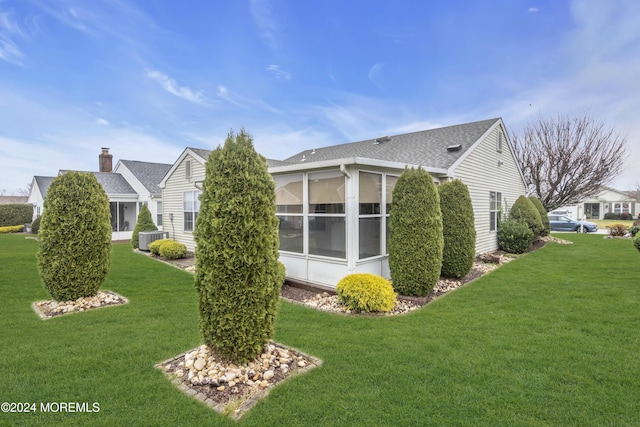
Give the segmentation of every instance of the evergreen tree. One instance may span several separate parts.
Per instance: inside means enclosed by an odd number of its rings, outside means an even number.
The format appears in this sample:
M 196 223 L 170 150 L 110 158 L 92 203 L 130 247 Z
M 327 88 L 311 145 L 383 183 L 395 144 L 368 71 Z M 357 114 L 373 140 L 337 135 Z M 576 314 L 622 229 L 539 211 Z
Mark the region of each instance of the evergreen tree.
M 205 344 L 223 358 L 242 364 L 258 356 L 273 335 L 274 323 L 281 286 L 284 280 L 284 267 L 278 260 L 278 220 L 276 216 L 275 193 L 275 184 L 268 171 L 265 159 L 254 150 L 251 136 L 242 129 L 239 134 L 229 133 L 223 147 L 219 147 L 211 153 L 206 163 L 206 176 L 203 184 L 200 209 L 196 222 L 195 236 L 196 244 L 196 271 L 195 284 L 198 294 L 200 318 L 200 328 Z
M 509 219 L 515 221 L 523 223 L 532 231 L 534 236 L 540 236 L 543 231 L 543 226 L 540 214 L 531 200 L 522 194 L 516 200 L 509 212 Z
M 442 214 L 443 234 L 444 239 L 442 269 L 441 274 L 446 277 L 459 278 L 464 277 L 472 268 L 475 257 L 475 246 L 476 236 L 474 220 L 474 214 L 470 195 L 467 186 L 459 180 L 453 180 L 440 185 L 438 189 L 440 197 L 440 206 Z
M 152 218 L 151 213 L 146 204 L 143 204 L 138 215 L 137 221 L 133 231 L 131 243 L 134 249 L 139 248 L 139 233 L 141 232 L 154 231 L 158 230 Z
M 74 172 L 66 172 L 53 180 L 49 188 L 44 204 L 44 209 L 40 224 L 39 239 L 38 263 L 44 287 L 55 300 L 65 301 L 96 295 L 108 272 L 111 247 L 111 231 L 109 201 L 106 194 L 94 175 L 90 173 Z
M 442 264 L 443 241 L 442 218 L 437 190 L 430 174 L 421 168 L 405 170 L 398 180 L 393 192 L 393 202 L 390 213 L 389 266 L 394 290 L 403 295 L 425 296 L 430 293 L 439 278 Z
M 542 225 L 542 230 L 540 234 L 542 236 L 546 236 L 550 234 L 550 225 L 547 213 L 541 201 L 537 197 L 533 196 L 529 196 L 529 199 L 533 204 L 539 213 L 541 219 Z

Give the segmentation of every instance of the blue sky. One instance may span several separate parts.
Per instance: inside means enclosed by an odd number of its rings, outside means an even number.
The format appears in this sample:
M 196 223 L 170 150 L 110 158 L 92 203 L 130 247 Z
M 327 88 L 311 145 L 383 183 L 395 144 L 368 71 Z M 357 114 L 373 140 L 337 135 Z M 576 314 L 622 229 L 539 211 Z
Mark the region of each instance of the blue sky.
M 502 116 L 508 128 L 516 132 L 539 116 L 589 113 L 626 135 L 631 152 L 623 175 L 612 184 L 621 189 L 631 189 L 640 183 L 640 2 L 633 0 L 522 0 L 448 1 L 396 0 L 392 1 L 296 0 L 173 1 L 155 0 L 0 0 L 0 193 L 13 194 L 26 187 L 34 175 L 54 176 L 59 169 L 97 170 L 100 147 L 109 147 L 116 161 L 120 159 L 173 163 L 186 146 L 212 149 L 224 140 L 229 130 L 243 127 L 253 135 L 257 151 L 268 157 L 280 160 L 306 149 Z

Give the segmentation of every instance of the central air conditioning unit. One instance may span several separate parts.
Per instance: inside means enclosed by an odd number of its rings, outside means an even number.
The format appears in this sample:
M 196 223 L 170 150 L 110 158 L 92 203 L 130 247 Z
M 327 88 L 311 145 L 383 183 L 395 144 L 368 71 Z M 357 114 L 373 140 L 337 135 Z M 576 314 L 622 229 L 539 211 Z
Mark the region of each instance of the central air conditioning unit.
M 162 231 L 151 231 L 147 232 L 139 232 L 139 249 L 143 251 L 149 251 L 149 245 L 154 241 L 162 239 L 168 238 L 168 232 Z

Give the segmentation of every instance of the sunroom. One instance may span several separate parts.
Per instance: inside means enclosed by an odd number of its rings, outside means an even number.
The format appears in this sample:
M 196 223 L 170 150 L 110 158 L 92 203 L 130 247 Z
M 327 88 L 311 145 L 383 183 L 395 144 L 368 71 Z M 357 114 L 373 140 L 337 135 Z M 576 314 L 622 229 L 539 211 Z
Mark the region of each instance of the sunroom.
M 288 280 L 334 288 L 341 278 L 350 273 L 363 272 L 389 277 L 388 258 L 388 222 L 394 187 L 406 164 L 361 158 L 352 158 L 273 167 L 269 169 L 276 184 L 277 215 L 279 219 L 280 259 L 285 265 Z M 444 175 L 445 170 L 428 170 L 433 176 Z

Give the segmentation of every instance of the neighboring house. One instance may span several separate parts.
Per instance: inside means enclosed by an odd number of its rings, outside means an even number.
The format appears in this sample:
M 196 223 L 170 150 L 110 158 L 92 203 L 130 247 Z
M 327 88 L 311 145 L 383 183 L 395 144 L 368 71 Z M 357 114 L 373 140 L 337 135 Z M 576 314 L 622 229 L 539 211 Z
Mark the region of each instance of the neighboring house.
M 34 176 L 30 189 L 28 199 L 28 203 L 33 206 L 33 220 L 34 220 L 42 215 L 44 200 L 46 196 L 49 187 L 54 178 L 55 177 Z
M 27 204 L 28 202 L 28 196 L 0 196 L 0 205 L 3 204 Z
M 158 185 L 173 165 L 169 164 L 126 160 L 119 160 L 113 172 L 115 174 L 121 174 L 124 178 L 138 194 L 138 213 L 143 204 L 147 204 L 155 224 L 159 230 L 163 229 L 163 221 L 162 190 Z
M 158 186 L 159 182 L 171 166 L 170 164 L 163 164 L 122 160 L 116 165 L 116 171 L 112 171 L 112 157 L 109 153 L 107 148 L 103 148 L 99 158 L 99 172 L 88 172 L 94 174 L 106 193 L 110 203 L 112 234 L 112 240 L 127 240 L 131 238 L 141 206 L 146 203 L 151 211 L 155 222 L 162 221 L 162 204 L 161 191 Z M 42 214 L 44 200 L 50 185 L 55 177 L 48 177 L 34 176 L 28 200 L 34 207 L 34 219 Z M 65 173 L 65 170 L 60 170 L 59 174 Z
M 496 231 L 500 215 L 521 195 L 526 194 L 523 176 L 518 166 L 502 118 L 489 120 L 303 151 L 283 161 L 268 161 L 269 169 L 276 183 L 277 214 L 280 220 L 280 260 L 285 264 L 288 278 L 333 288 L 340 279 L 349 273 L 368 272 L 389 277 L 387 245 L 389 212 L 392 202 L 392 192 L 398 178 L 406 167 L 422 167 L 431 174 L 436 184 L 459 178 L 468 186 L 475 214 L 476 252 L 481 253 L 497 249 Z M 160 184 L 163 189 L 164 215 L 172 219 L 171 228 L 164 228 L 172 237 L 194 250 L 193 230 L 199 207 L 200 184 L 205 178 L 204 164 L 210 151 L 187 147 Z
M 629 214 L 632 218 L 637 218 L 640 213 L 640 201 L 627 192 L 621 191 L 608 187 L 603 187 L 601 191 L 595 197 L 587 198 L 574 205 L 570 205 L 562 207 L 553 211 L 567 211 L 569 215 L 577 219 L 581 219 L 584 215 L 588 219 L 604 219 L 605 213 L 615 213 L 619 215 L 624 213 Z

